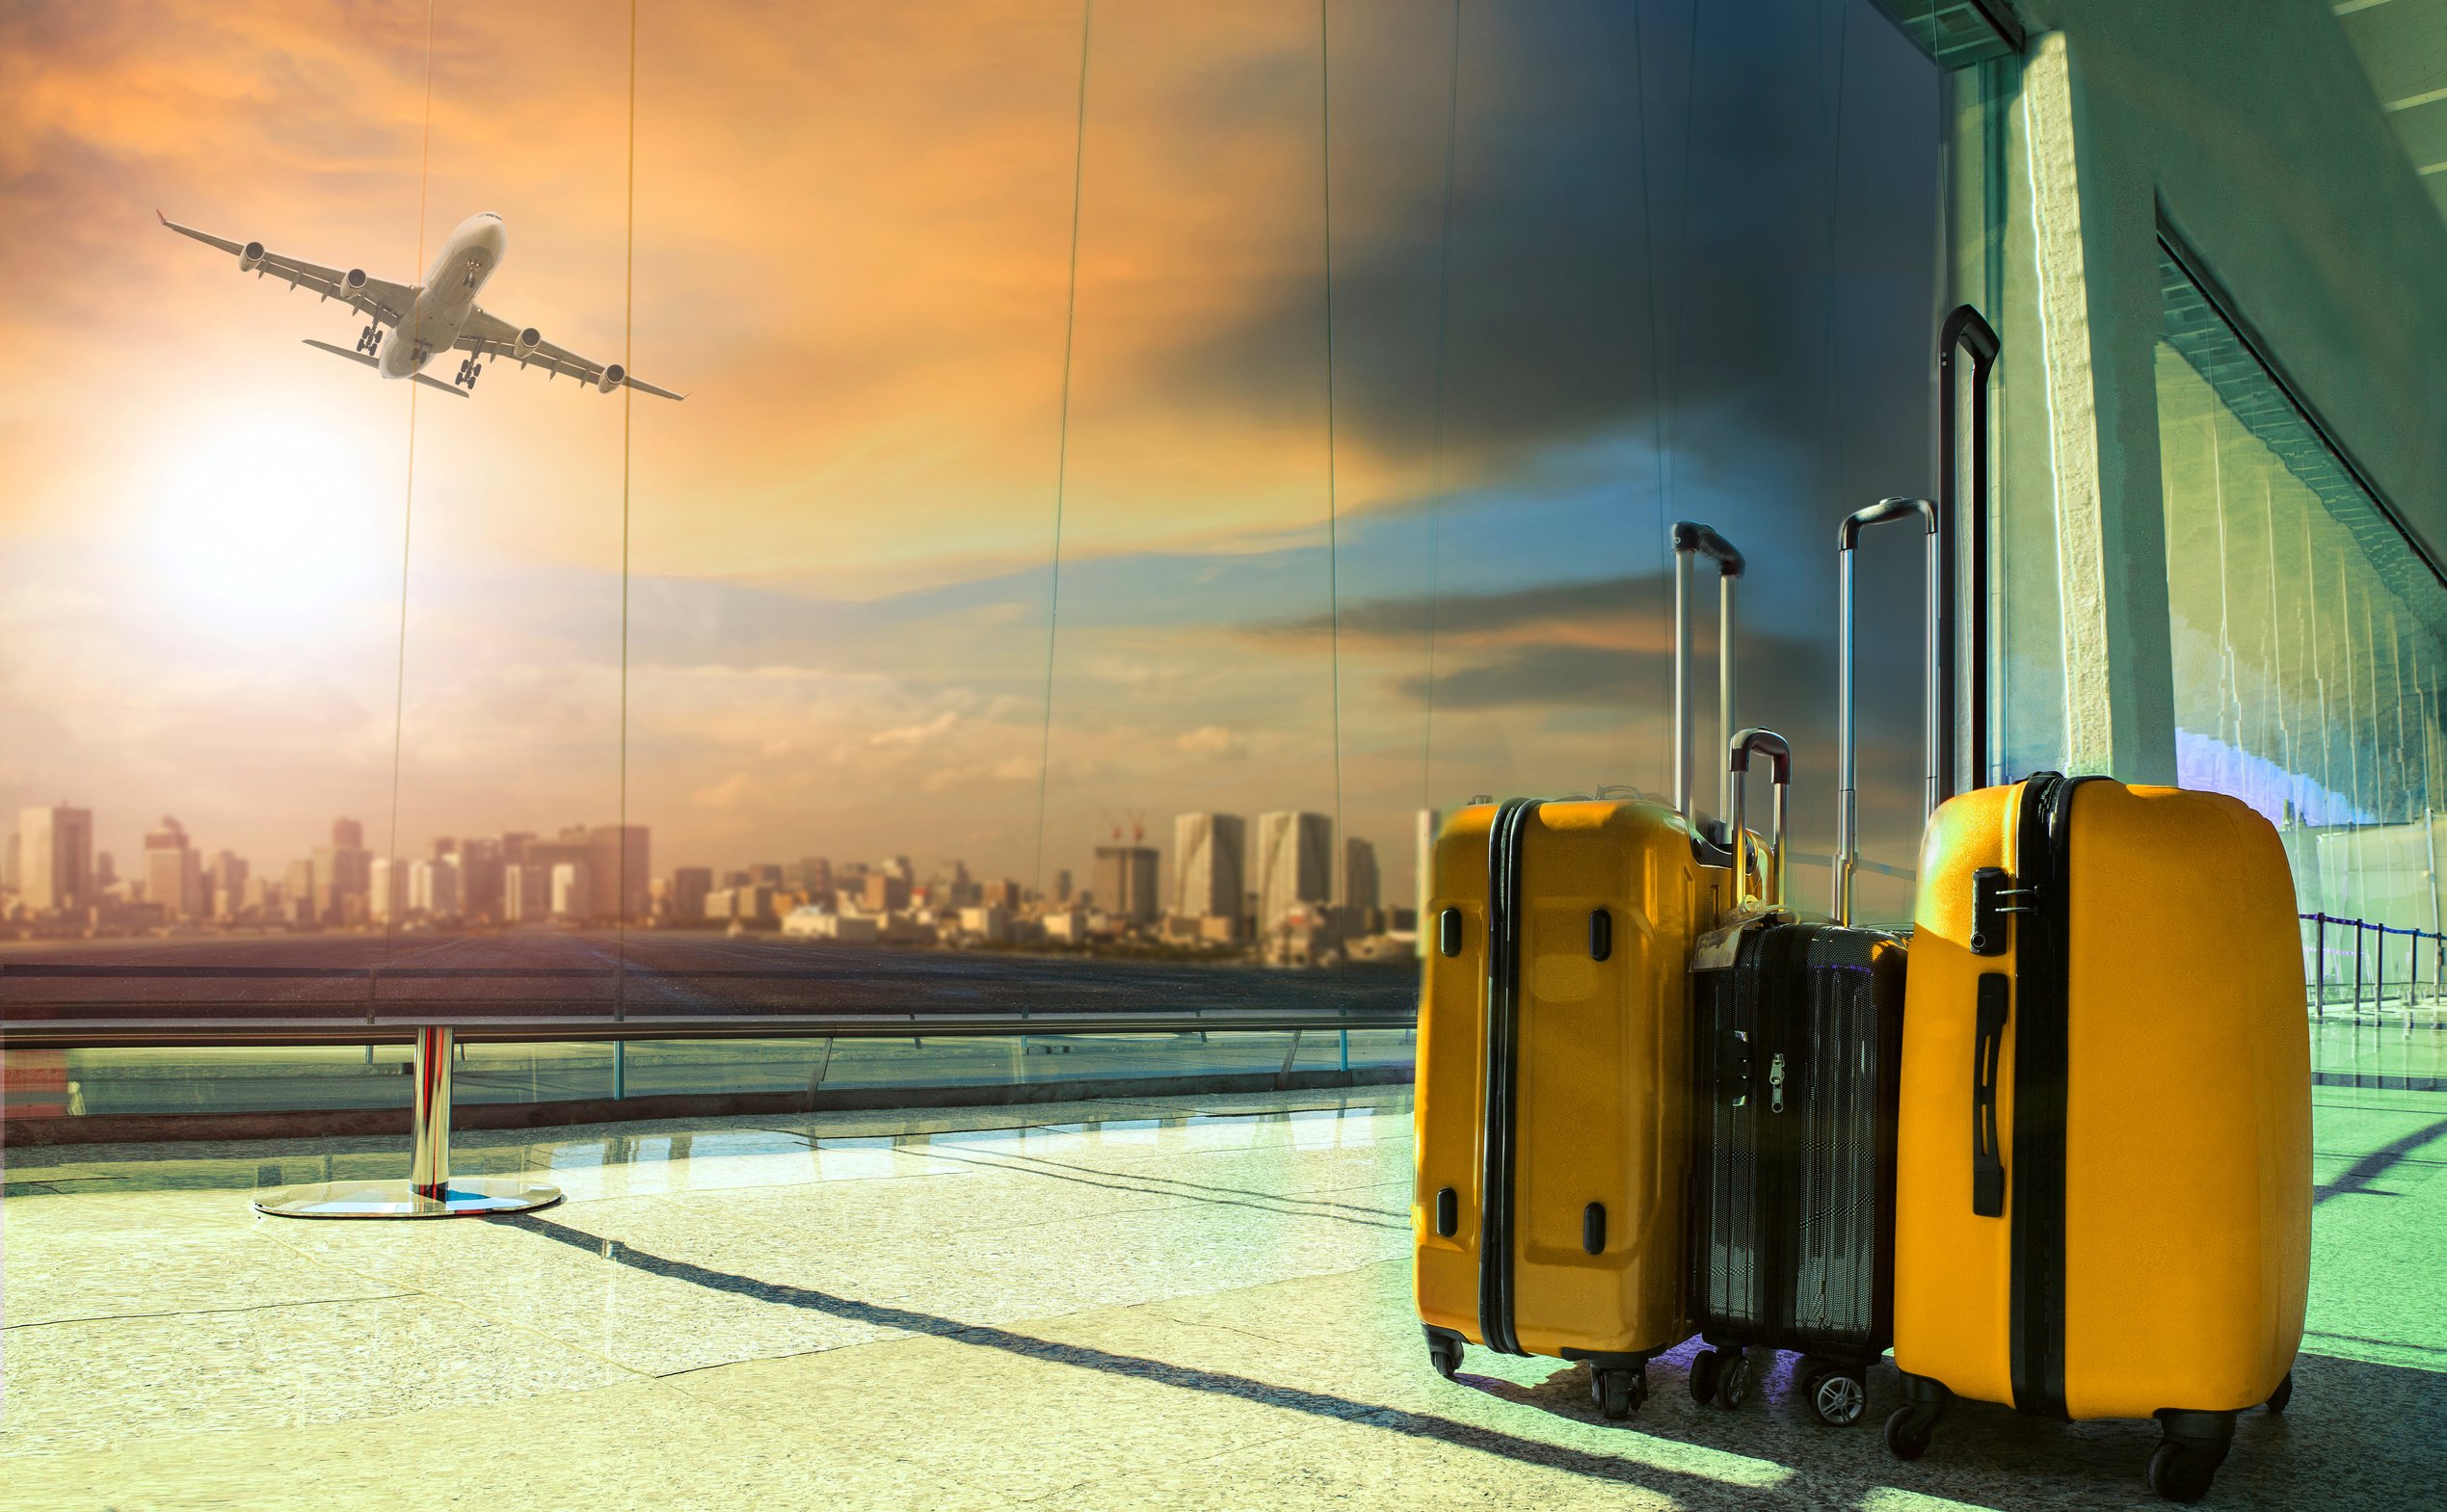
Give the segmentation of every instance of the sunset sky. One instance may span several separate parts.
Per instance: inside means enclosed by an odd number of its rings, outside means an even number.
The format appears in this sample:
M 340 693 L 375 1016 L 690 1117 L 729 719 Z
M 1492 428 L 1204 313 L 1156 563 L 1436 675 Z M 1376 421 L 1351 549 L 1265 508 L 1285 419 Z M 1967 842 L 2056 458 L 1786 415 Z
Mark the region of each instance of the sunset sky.
M 621 807 L 623 400 L 503 365 L 465 402 L 428 391 L 412 393 L 299 343 L 352 340 L 359 321 L 158 227 L 152 214 L 403 282 L 466 215 L 500 212 L 509 247 L 484 305 L 690 397 L 635 397 L 628 466 L 627 811 L 654 829 L 654 867 L 891 855 L 1030 879 L 1045 750 L 1047 876 L 1138 812 L 1165 847 L 1178 810 L 1336 807 L 1381 851 L 1389 894 L 1408 895 L 1410 811 L 1486 793 L 1666 785 L 1665 524 L 1708 518 L 1750 547 L 1744 715 L 1795 733 L 1804 849 L 1830 844 L 1834 518 L 1881 493 L 1926 490 L 1936 156 L 1935 74 L 1862 0 L 1463 5 L 1458 52 L 1443 0 L 1336 0 L 1330 11 L 1332 174 L 1320 158 L 1318 8 L 1287 0 L 1201 7 L 1102 0 L 1090 45 L 1050 743 L 1044 739 L 1081 8 L 1042 2 L 642 5 L 637 61 L 633 332 L 625 320 L 629 15 L 622 4 L 441 7 L 432 36 L 429 149 L 425 5 L 222 2 L 0 9 L 0 805 L 86 804 L 122 864 L 160 813 L 269 869 L 307 851 L 342 812 L 389 844 L 396 680 L 404 664 L 397 841 L 608 821 Z M 1917 565 L 1900 543 L 1877 564 L 1879 750 L 1909 759 Z M 1907 771 L 1883 785 L 1879 819 L 1906 819 Z M 1331 454 L 1324 207 L 1331 184 Z

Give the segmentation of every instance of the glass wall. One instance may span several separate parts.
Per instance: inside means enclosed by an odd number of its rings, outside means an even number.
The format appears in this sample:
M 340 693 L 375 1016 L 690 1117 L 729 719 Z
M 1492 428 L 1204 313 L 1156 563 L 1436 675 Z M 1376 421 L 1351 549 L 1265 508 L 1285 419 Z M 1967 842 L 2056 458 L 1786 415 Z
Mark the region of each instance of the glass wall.
M 1563 0 L 1516 6 L 1278 0 L 1202 8 L 1042 0 L 1042 4 L 644 8 L 508 9 L 208 5 L 71 7 L 11 39 L 59 88 L 12 99 L 7 209 L 51 231 L 0 252 L 11 279 L 62 296 L 9 315 L 9 351 L 49 353 L 0 444 L 0 995 L 11 1009 L 414 1013 L 443 1001 L 501 1014 L 1244 1002 L 1408 995 L 1421 819 L 1475 795 L 1668 787 L 1668 526 L 1702 518 L 1747 549 L 1742 715 L 1795 739 L 1796 851 L 1822 857 L 1833 832 L 1835 520 L 1883 493 L 1927 491 L 1940 129 L 1935 66 L 1867 0 Z M 1900 913 L 1917 836 L 1917 551 L 1898 536 L 1866 552 L 1865 825 L 1871 915 Z M 481 309 L 409 383 L 367 370 L 416 346 L 392 308 L 430 277 Z M 1342 968 L 1333 989 L 1294 986 L 1260 959 Z M 1827 872 L 1804 861 L 1797 900 L 1821 905 Z
M 2447 789 L 2440 767 L 2440 687 L 2447 666 L 2447 590 L 2174 259 L 2164 265 L 2166 326 L 2157 349 L 2157 384 L 2167 529 L 2179 781 L 2241 797 L 2278 826 L 2292 860 L 2301 911 L 2434 933 L 2441 924 L 2438 869 Z M 2389 976 L 2403 981 L 2411 950 L 2401 939 L 2390 945 Z

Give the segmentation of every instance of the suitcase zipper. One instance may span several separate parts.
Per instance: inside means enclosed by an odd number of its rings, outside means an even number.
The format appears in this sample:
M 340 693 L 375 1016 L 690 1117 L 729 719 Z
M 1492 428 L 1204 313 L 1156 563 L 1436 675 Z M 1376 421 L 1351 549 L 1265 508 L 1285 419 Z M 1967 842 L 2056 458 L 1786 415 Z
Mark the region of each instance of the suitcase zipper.
M 1490 828 L 1484 1037 L 1486 1076 L 1481 1202 L 1479 1322 L 1482 1344 L 1501 1353 L 1523 1354 L 1514 1330 L 1514 1208 L 1519 995 L 1519 917 L 1523 832 L 1539 806 L 1538 800 L 1511 800 L 1503 805 Z
M 2020 1410 L 2064 1419 L 2064 1180 L 2069 1016 L 2069 864 L 2074 794 L 2082 783 L 2097 779 L 2042 774 L 2026 783 L 2018 829 L 2016 870 L 2030 909 L 2018 954 L 2009 1029 L 2014 1051 L 2013 1165 L 2007 1180 L 2010 1195 L 2010 1365 L 2015 1405 Z

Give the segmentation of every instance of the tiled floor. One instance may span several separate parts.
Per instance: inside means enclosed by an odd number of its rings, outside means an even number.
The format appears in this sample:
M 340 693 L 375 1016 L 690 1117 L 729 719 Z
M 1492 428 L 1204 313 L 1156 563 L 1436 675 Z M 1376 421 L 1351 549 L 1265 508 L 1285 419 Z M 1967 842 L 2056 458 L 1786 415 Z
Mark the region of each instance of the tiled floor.
M 1580 1368 L 1473 1352 L 1456 1383 L 1429 1371 L 1407 1297 L 1408 1103 L 1399 1092 L 1163 1100 L 896 1115 L 852 1114 L 460 1136 L 462 1171 L 548 1170 L 570 1200 L 525 1219 L 389 1225 L 262 1220 L 247 1205 L 256 1186 L 399 1169 L 394 1143 L 25 1150 L 9 1169 L 0 1508 L 707 1507 L 1835 1507 L 1875 1509 L 2140 1506 L 2150 1424 L 2058 1425 L 1958 1406 L 1923 1462 L 1891 1462 L 1873 1428 L 1822 1428 L 1776 1382 L 1740 1412 L 1697 1408 L 1683 1391 L 1685 1353 L 1654 1366 L 1655 1398 L 1627 1425 L 1596 1418 Z M 2331 1509 L 2436 1505 L 2447 1475 L 2447 1093 L 2323 1085 L 2312 1328 L 2291 1414 L 2246 1420 L 2213 1503 Z M 1873 1422 L 1896 1392 L 1883 1368 L 1872 1375 Z

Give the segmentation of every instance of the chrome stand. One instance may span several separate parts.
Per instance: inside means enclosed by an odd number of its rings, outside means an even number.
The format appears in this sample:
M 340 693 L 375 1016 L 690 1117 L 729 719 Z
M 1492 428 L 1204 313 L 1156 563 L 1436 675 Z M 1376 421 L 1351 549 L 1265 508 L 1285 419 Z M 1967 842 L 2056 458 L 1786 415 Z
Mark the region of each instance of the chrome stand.
M 450 1174 L 451 1084 L 454 1031 L 446 1025 L 418 1027 L 412 1069 L 415 1083 L 411 1174 L 407 1180 L 332 1181 L 284 1188 L 259 1195 L 253 1206 L 262 1214 L 300 1218 L 425 1218 L 522 1212 L 549 1206 L 562 1198 L 559 1188 L 519 1178 L 452 1178 Z

